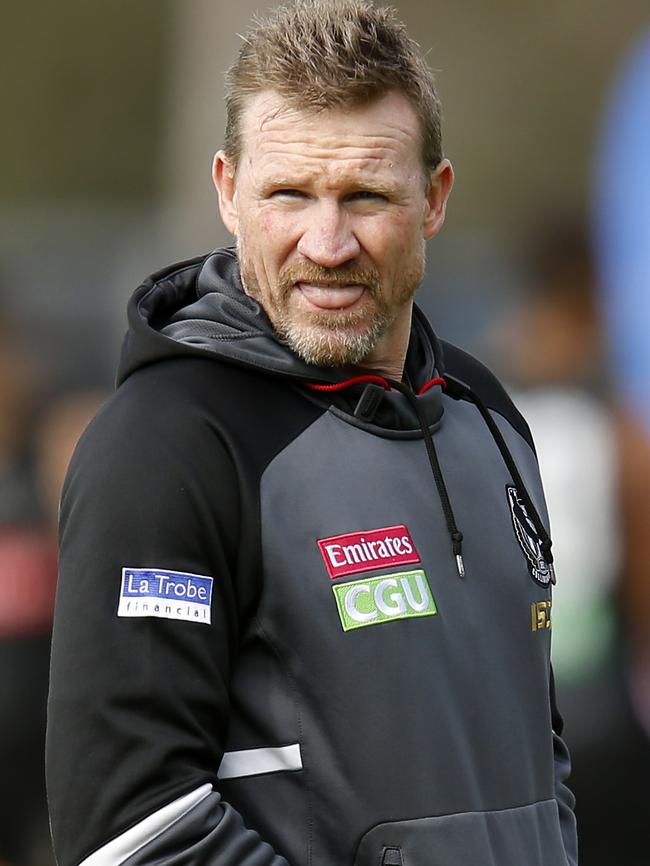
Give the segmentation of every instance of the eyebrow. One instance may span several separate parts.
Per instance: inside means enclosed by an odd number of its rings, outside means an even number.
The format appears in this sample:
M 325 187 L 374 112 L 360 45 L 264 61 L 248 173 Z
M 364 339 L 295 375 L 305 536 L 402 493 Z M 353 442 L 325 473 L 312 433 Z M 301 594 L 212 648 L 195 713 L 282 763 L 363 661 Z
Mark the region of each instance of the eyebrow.
M 350 178 L 344 186 L 346 195 L 358 191 L 365 191 L 385 195 L 391 195 L 397 193 L 394 185 L 371 178 L 363 179 Z M 272 175 L 261 180 L 259 185 L 261 189 L 266 190 L 273 188 L 285 188 L 289 189 L 300 188 L 310 185 L 312 177 L 308 175 L 301 176 L 297 175 Z
M 265 188 L 276 187 L 291 188 L 309 185 L 309 176 L 301 176 L 271 175 L 268 177 L 262 178 L 260 182 L 260 187 Z

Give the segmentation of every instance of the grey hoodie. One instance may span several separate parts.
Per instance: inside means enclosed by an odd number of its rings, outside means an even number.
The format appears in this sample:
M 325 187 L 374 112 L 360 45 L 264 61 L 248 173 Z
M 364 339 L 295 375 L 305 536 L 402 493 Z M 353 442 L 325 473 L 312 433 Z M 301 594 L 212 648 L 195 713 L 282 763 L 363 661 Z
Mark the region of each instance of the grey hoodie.
M 53 647 L 47 764 L 53 835 L 59 864 L 199 866 L 572 866 L 577 862 L 573 798 L 565 785 L 569 764 L 554 699 L 550 661 L 552 558 L 542 489 L 529 430 L 495 378 L 471 356 L 437 339 L 416 309 L 406 367 L 409 387 L 360 372 L 307 366 L 277 340 L 262 309 L 242 292 L 234 252 L 224 250 L 159 272 L 135 291 L 117 390 L 87 430 L 71 464 L 61 508 L 61 564 Z

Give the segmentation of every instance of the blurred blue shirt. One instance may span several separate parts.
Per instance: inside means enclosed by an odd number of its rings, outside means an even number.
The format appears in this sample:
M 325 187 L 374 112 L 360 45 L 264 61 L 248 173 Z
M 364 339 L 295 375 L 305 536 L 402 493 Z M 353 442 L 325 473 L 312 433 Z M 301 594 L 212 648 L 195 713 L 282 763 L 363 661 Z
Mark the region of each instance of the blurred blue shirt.
M 613 377 L 620 394 L 645 422 L 650 431 L 650 33 L 648 31 L 628 56 L 615 82 L 606 108 L 596 161 L 595 217 L 596 249 L 604 295 L 604 309 L 614 364 Z

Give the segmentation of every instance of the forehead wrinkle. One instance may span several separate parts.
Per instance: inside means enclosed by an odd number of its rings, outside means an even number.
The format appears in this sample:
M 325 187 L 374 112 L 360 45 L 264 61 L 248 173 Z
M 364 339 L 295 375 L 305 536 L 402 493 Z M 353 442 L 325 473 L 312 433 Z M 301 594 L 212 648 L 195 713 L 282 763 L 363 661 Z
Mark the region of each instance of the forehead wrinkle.
M 249 102 L 243 118 L 243 142 L 249 163 L 282 157 L 306 159 L 310 157 L 328 160 L 372 157 L 374 162 L 383 159 L 398 163 L 421 161 L 421 128 L 415 109 L 399 94 L 390 93 L 375 104 L 354 111 L 336 107 L 322 111 L 316 111 L 300 108 L 270 90 L 259 94 Z
M 296 157 L 308 160 L 337 159 L 347 160 L 352 159 L 393 159 L 398 155 L 403 155 L 402 149 L 388 144 L 377 144 L 370 146 L 366 146 L 354 144 L 338 144 L 333 147 L 321 142 L 306 145 L 301 142 L 276 142 L 260 143 L 257 149 L 260 156 L 271 158 L 282 156 L 289 158 Z
M 362 173 L 365 169 L 376 173 L 383 169 L 392 173 L 400 166 L 412 165 L 414 170 L 418 163 L 419 153 L 415 151 L 406 154 L 403 148 L 393 146 L 361 147 L 354 145 L 340 145 L 329 149 L 319 144 L 305 148 L 302 142 L 288 144 L 284 141 L 276 140 L 258 144 L 256 150 L 250 153 L 251 163 L 257 163 L 263 171 L 269 165 L 273 168 L 282 168 L 289 174 L 315 173 L 322 174 L 329 170 L 348 168 L 352 172 Z
M 370 131 L 365 131 L 354 128 L 330 131 L 320 115 L 310 115 L 292 114 L 289 118 L 286 111 L 274 111 L 264 115 L 254 127 L 251 145 L 261 147 L 278 143 L 289 146 L 295 145 L 301 148 L 341 149 L 358 147 L 362 148 L 379 146 L 391 149 L 410 146 L 420 138 L 419 126 L 406 122 L 399 124 L 383 120 Z
M 247 167 L 253 171 L 252 181 L 258 189 L 271 185 L 298 186 L 304 183 L 330 188 L 355 185 L 363 186 L 365 179 L 393 188 L 421 170 L 420 125 L 411 106 L 404 112 L 404 100 L 397 100 L 396 113 L 390 100 L 357 114 L 339 109 L 321 112 L 299 110 L 269 93 L 249 106 L 244 144 Z
M 410 146 L 417 137 L 402 129 L 366 132 L 353 131 L 349 133 L 333 132 L 326 130 L 311 131 L 302 129 L 289 129 L 281 128 L 273 131 L 267 130 L 259 135 L 254 143 L 259 148 L 272 147 L 279 144 L 290 148 L 294 146 L 303 150 L 316 150 L 323 151 L 327 150 L 346 151 L 352 149 L 373 149 L 398 150 Z
M 283 154 L 275 154 L 274 158 L 268 160 L 269 170 L 262 169 L 260 177 L 260 185 L 289 186 L 307 186 L 315 182 L 324 183 L 325 188 L 334 188 L 342 186 L 355 186 L 386 191 L 394 187 L 397 179 L 393 175 L 394 164 L 378 157 L 366 157 L 353 160 L 347 159 L 338 164 L 333 160 L 325 161 L 321 159 L 301 160 L 294 170 L 292 161 L 283 159 Z
M 285 165 L 291 169 L 298 164 L 313 166 L 312 171 L 315 167 L 324 169 L 335 164 L 346 164 L 357 171 L 362 171 L 364 166 L 374 164 L 385 164 L 391 166 L 395 164 L 395 154 L 390 152 L 380 153 L 359 153 L 354 155 L 347 153 L 332 153 L 328 151 L 321 151 L 314 153 L 306 154 L 302 152 L 288 153 L 283 150 L 270 150 L 258 155 L 259 161 Z

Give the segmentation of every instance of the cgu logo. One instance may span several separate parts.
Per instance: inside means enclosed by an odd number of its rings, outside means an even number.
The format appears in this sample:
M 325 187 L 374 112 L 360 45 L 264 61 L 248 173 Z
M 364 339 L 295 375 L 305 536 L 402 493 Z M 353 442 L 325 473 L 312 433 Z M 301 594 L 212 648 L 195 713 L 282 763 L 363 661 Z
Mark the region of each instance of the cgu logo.
M 340 619 L 344 631 L 381 623 L 392 620 L 435 615 L 437 610 L 424 570 L 416 570 L 337 585 L 332 587 L 335 596 Z
M 334 536 L 318 540 L 318 545 L 330 577 L 334 579 L 346 575 L 370 570 L 420 562 L 420 558 L 408 529 L 404 524 L 383 528 Z

